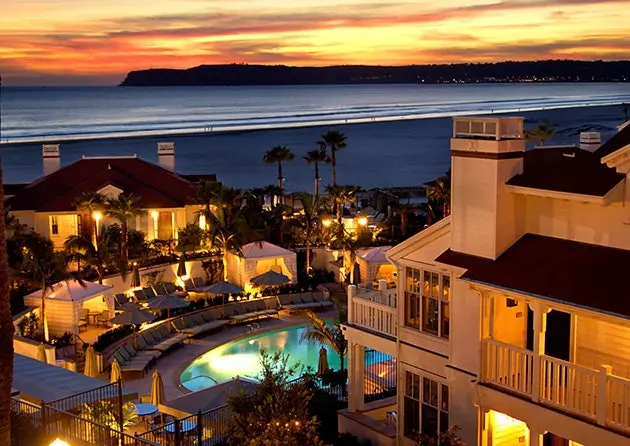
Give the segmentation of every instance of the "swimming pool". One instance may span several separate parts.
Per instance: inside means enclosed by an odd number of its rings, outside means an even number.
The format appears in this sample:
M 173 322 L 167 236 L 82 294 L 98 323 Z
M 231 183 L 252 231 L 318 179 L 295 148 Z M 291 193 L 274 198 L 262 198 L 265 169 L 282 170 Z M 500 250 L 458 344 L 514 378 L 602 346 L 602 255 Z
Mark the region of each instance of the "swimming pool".
M 307 330 L 308 325 L 301 325 L 274 331 L 256 334 L 240 340 L 230 342 L 211 350 L 194 360 L 183 372 L 180 377 L 181 384 L 191 391 L 200 390 L 231 379 L 237 376 L 248 378 L 255 378 L 260 373 L 259 353 L 261 348 L 272 354 L 280 351 L 289 354 L 289 365 L 297 362 L 306 367 L 310 366 L 316 372 L 321 344 L 307 340 L 300 342 L 301 337 Z M 339 369 L 340 361 L 336 352 L 327 347 L 329 366 L 334 369 Z

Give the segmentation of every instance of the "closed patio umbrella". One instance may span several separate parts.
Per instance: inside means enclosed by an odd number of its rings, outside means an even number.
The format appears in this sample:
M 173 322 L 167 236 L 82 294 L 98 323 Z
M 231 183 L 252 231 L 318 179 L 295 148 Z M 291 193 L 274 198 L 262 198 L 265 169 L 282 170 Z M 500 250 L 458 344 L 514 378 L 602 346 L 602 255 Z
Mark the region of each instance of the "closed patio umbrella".
M 112 362 L 111 368 L 110 383 L 115 383 L 121 380 L 122 375 L 120 365 L 116 359 Z
M 134 262 L 132 272 L 131 280 L 130 284 L 130 288 L 136 288 L 141 286 L 140 277 L 138 266 L 136 262 Z
M 254 284 L 261 286 L 277 286 L 284 285 L 290 282 L 290 279 L 286 275 L 270 270 L 249 280 Z
M 182 254 L 179 259 L 179 261 L 177 271 L 177 275 L 178 277 L 182 277 L 187 275 L 186 265 L 185 263 L 184 254 Z
M 162 379 L 160 374 L 157 368 L 152 375 L 151 398 L 151 404 L 158 406 L 164 402 L 164 388 Z
M 98 376 L 98 371 L 96 358 L 95 351 L 91 345 L 86 349 L 85 356 L 85 362 L 84 375 L 94 378 Z
M 149 302 L 149 307 L 153 309 L 166 309 L 168 314 L 168 319 L 170 319 L 170 309 L 183 308 L 189 306 L 190 302 L 173 295 L 162 295 L 155 298 Z
M 326 348 L 322 346 L 320 350 L 319 355 L 317 374 L 321 375 L 325 372 L 330 368 L 329 365 L 327 356 L 327 352 Z
M 37 359 L 42 362 L 47 363 L 47 358 L 44 344 L 42 343 L 40 343 L 37 348 Z

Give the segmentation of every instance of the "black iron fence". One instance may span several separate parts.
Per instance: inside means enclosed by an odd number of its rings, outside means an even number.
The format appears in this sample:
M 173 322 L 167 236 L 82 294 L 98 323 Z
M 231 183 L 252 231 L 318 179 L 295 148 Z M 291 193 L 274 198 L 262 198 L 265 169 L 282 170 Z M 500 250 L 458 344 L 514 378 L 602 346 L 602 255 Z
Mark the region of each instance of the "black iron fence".
M 126 446 L 157 446 L 157 443 L 121 432 L 108 426 L 95 422 L 77 415 L 46 404 L 39 406 L 14 398 L 11 402 L 11 434 L 13 446 L 30 446 L 38 444 L 48 444 L 57 437 L 73 445 Z
M 116 408 L 116 415 L 119 420 L 122 419 L 122 408 L 123 404 L 122 385 L 121 381 L 109 384 L 64 398 L 52 401 L 46 403 L 46 406 L 67 412 L 71 412 L 80 411 L 84 406 L 100 402 L 107 402 Z
M 364 398 L 365 402 L 370 402 L 396 395 L 397 377 L 396 358 L 390 355 L 373 349 L 365 348 L 364 359 Z
M 230 414 L 229 406 L 225 405 L 208 411 L 202 412 L 180 419 L 175 418 L 166 420 L 165 423 L 153 429 L 138 435 L 139 438 L 164 446 L 211 446 L 227 444 L 227 438 Z

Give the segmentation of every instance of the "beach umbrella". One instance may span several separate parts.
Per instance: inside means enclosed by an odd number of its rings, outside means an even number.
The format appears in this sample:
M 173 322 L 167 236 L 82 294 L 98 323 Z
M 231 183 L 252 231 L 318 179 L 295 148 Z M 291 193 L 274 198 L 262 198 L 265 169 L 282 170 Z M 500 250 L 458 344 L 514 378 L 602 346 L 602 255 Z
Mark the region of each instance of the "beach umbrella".
M 179 277 L 183 277 L 187 275 L 186 265 L 185 263 L 184 254 L 182 254 L 179 259 L 179 262 L 177 270 L 177 276 Z
M 168 319 L 170 319 L 170 309 L 183 308 L 188 306 L 191 303 L 174 295 L 162 295 L 155 298 L 149 302 L 149 307 L 153 309 L 167 309 Z
M 260 286 L 277 286 L 284 285 L 290 282 L 290 279 L 286 275 L 270 270 L 249 280 L 254 284 Z
M 155 317 L 155 315 L 147 311 L 140 309 L 137 305 L 130 304 L 122 306 L 123 312 L 117 315 L 110 319 L 113 324 L 122 325 L 138 325 L 143 323 L 152 321 Z
M 207 292 L 209 293 L 222 295 L 222 311 L 223 315 L 225 314 L 224 310 L 225 302 L 225 294 L 238 294 L 243 292 L 243 290 L 237 286 L 229 282 L 225 281 L 220 281 L 213 284 L 207 288 Z
M 158 406 L 164 402 L 164 387 L 162 379 L 160 374 L 157 368 L 152 375 L 151 398 L 151 404 Z
M 120 365 L 116 358 L 112 363 L 111 368 L 110 383 L 115 383 L 121 380 L 122 379 L 122 375 Z
M 85 353 L 85 362 L 84 375 L 91 377 L 98 377 L 98 372 L 96 356 L 94 349 L 90 344 Z
M 325 372 L 330 368 L 329 366 L 326 348 L 322 346 L 320 350 L 319 355 L 317 374 L 321 375 Z
M 43 342 L 39 344 L 37 348 L 37 359 L 42 362 L 47 363 L 47 359 L 45 347 L 43 343 Z
M 132 288 L 136 288 L 141 286 L 140 277 L 138 266 L 136 262 L 134 262 L 133 266 L 131 279 L 130 286 Z

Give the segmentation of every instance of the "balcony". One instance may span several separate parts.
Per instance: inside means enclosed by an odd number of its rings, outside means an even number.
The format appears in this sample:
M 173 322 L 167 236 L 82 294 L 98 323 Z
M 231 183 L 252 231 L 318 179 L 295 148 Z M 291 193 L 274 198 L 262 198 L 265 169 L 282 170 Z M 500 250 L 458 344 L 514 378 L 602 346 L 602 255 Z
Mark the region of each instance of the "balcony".
M 348 296 L 348 323 L 353 326 L 392 337 L 396 337 L 397 331 L 396 288 L 388 288 L 384 285 L 375 290 L 350 286 Z
M 517 394 L 564 412 L 581 417 L 597 424 L 625 432 L 630 432 L 630 380 L 612 375 L 610 366 L 602 366 L 600 371 L 544 355 L 536 355 L 531 351 L 500 342 L 488 338 L 483 340 L 483 357 L 481 372 L 481 381 L 491 385 Z

